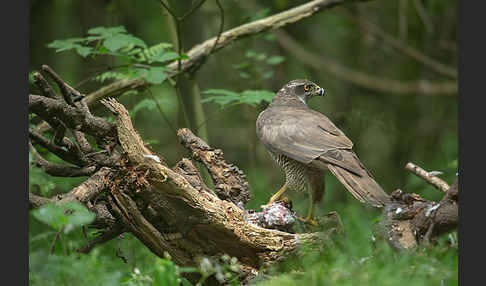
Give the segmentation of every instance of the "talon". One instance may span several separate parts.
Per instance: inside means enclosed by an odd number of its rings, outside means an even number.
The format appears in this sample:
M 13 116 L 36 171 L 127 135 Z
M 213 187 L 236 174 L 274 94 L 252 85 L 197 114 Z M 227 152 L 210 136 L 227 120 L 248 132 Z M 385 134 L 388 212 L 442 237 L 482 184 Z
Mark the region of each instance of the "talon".
M 268 203 L 266 205 L 262 205 L 261 208 L 265 207 L 263 206 L 268 206 L 272 203 L 279 200 L 282 195 L 286 192 L 287 188 L 285 184 L 270 198 L 270 199 Z
M 309 224 L 315 226 L 319 226 L 319 223 L 317 221 L 310 217 L 305 218 L 299 217 L 297 218 L 302 222 L 306 224 Z
M 269 206 L 274 202 L 270 201 L 269 202 L 263 205 L 260 205 L 260 208 L 264 208 Z
M 283 197 L 283 198 L 276 200 L 272 200 L 274 201 L 270 200 L 267 204 L 263 205 L 261 205 L 260 208 L 268 207 L 269 206 L 273 203 L 278 202 L 283 202 L 287 205 L 291 205 L 292 202 L 291 201 L 288 197 Z

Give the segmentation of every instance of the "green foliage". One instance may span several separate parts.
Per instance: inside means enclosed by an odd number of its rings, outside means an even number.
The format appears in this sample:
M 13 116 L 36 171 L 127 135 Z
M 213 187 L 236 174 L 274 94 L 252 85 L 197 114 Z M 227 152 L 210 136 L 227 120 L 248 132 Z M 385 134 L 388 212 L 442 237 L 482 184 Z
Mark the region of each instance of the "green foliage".
M 154 99 L 149 97 L 145 97 L 136 104 L 129 112 L 131 116 L 134 116 L 142 110 L 145 109 L 148 111 L 156 111 L 158 103 L 160 105 L 171 104 L 170 100 L 166 98 L 157 98 L 155 101 Z
M 218 282 L 224 285 L 239 285 L 237 278 L 240 267 L 237 258 L 225 254 L 217 258 L 213 257 L 213 258 L 204 257 L 200 260 L 199 265 L 199 272 L 202 276 L 200 280 L 196 285 L 202 285 L 207 278 L 214 275 L 214 276 Z
M 53 42 L 47 45 L 47 47 L 51 48 L 56 49 L 56 52 L 60 52 L 64 51 L 75 50 L 80 56 L 85 57 L 92 53 L 93 53 L 93 48 L 86 46 L 81 45 L 88 40 L 81 38 L 69 38 L 71 39 L 61 40 L 56 40 Z
M 63 229 L 64 233 L 68 233 L 77 227 L 82 225 L 86 225 L 92 222 L 95 218 L 95 214 L 91 213 L 85 206 L 77 202 L 70 202 L 68 203 L 60 204 L 50 203 L 32 211 L 33 216 L 40 221 L 47 224 L 53 228 L 57 230 Z
M 159 58 L 167 54 L 173 54 L 171 51 L 167 52 L 167 50 L 172 48 L 173 46 L 172 44 L 163 42 L 145 49 L 138 54 L 137 55 L 139 61 L 146 61 L 149 63 L 156 61 L 155 59 Z
M 34 83 L 34 79 L 33 75 L 35 72 L 36 71 L 31 71 L 30 73 L 29 71 L 28 78 L 29 84 L 33 84 Z
M 166 74 L 167 68 L 163 67 L 153 67 L 147 70 L 146 69 L 146 74 L 144 74 L 145 79 L 150 83 L 155 84 L 160 84 L 166 79 L 168 75 Z
M 43 196 L 50 196 L 51 192 L 55 187 L 54 183 L 46 173 L 41 169 L 33 166 L 33 155 L 29 150 L 29 189 L 32 191 L 36 191 Z
M 336 241 L 335 245 L 318 249 L 305 248 L 282 262 L 267 268 L 259 269 L 262 275 L 254 280 L 255 285 L 294 285 L 305 284 L 309 286 L 328 285 L 355 285 L 359 282 L 362 286 L 373 285 L 443 285 L 447 286 L 457 285 L 458 246 L 456 233 L 440 237 L 437 246 L 421 249 L 414 252 L 398 254 L 391 250 L 385 242 L 373 243 L 371 236 L 372 220 L 380 214 L 371 212 L 358 203 L 333 205 L 341 215 L 345 229 L 346 236 Z M 168 257 L 163 259 L 155 256 L 134 237 L 128 234 L 121 242 L 113 241 L 99 246 L 86 255 L 77 256 L 73 250 L 64 255 L 57 254 L 51 255 L 47 253 L 54 231 L 44 231 L 38 236 L 32 236 L 30 240 L 29 271 L 30 285 L 121 285 L 125 286 L 174 285 L 193 285 L 182 277 L 182 273 L 194 272 L 202 275 L 200 282 L 206 281 L 211 276 L 225 285 L 239 285 L 236 274 L 239 268 L 237 260 L 226 255 L 202 258 L 197 269 L 176 266 Z M 57 243 L 64 244 L 73 240 L 84 245 L 86 239 L 72 231 L 69 238 L 62 239 Z M 114 255 L 121 249 L 128 260 L 128 265 Z M 60 249 L 69 248 L 69 245 L 61 245 Z M 34 245 L 35 240 L 40 243 Z
M 85 177 L 63 178 L 65 177 L 54 177 L 47 174 L 39 167 L 35 166 L 34 161 L 33 154 L 29 151 L 29 190 L 34 193 L 40 195 L 44 197 L 49 197 L 56 193 L 64 192 L 71 189 L 85 180 Z M 47 160 L 53 162 L 60 163 L 64 163 L 61 159 L 51 153 L 47 153 L 45 148 L 40 146 L 36 146 L 38 152 Z M 47 138 L 53 140 L 47 135 L 46 133 Z
M 99 82 L 102 83 L 108 80 L 121 80 L 126 78 L 126 74 L 121 72 L 111 71 L 107 71 L 109 72 L 105 72 L 93 78 L 94 80 Z
M 215 96 L 210 96 L 205 98 L 201 100 L 202 103 L 211 102 L 218 104 L 222 108 L 224 108 L 240 104 L 247 104 L 251 106 L 256 106 L 263 102 L 270 102 L 275 95 L 275 93 L 271 91 L 263 90 L 246 90 L 240 93 L 235 92 L 223 89 L 209 89 L 202 92 L 202 94 L 215 94 Z
M 94 77 L 95 80 L 103 82 L 109 79 L 124 79 L 143 78 L 148 82 L 152 84 L 160 84 L 168 78 L 166 65 L 160 66 L 156 66 L 152 64 L 165 64 L 168 62 L 181 59 L 188 59 L 187 55 L 180 55 L 171 49 L 173 45 L 166 43 L 162 43 L 149 47 L 143 40 L 128 33 L 122 25 L 117 27 L 99 27 L 93 28 L 87 31 L 88 36 L 81 38 L 73 38 L 61 40 L 56 40 L 46 45 L 50 48 L 54 48 L 56 52 L 70 51 L 74 51 L 79 55 L 83 57 L 91 56 L 93 59 L 100 55 L 114 57 L 123 62 L 120 66 L 116 67 L 119 71 L 114 71 L 110 70 Z
M 135 116 L 137 113 L 143 109 L 147 109 L 149 111 L 155 111 L 157 107 L 157 103 L 159 102 L 160 104 L 160 100 L 157 100 L 157 102 L 150 98 L 148 98 L 146 97 L 138 102 L 129 112 L 131 116 Z
M 197 268 L 191 267 L 180 267 L 174 264 L 171 260 L 167 259 L 162 259 L 158 258 L 155 267 L 155 272 L 153 276 L 154 280 L 152 285 L 157 286 L 174 286 L 185 285 L 192 285 L 188 280 L 181 276 L 184 273 L 190 273 L 199 272 Z
M 133 272 L 132 272 L 130 277 L 126 278 L 125 281 L 123 281 L 122 285 L 129 286 L 135 286 L 152 285 L 153 282 L 153 278 L 149 275 L 141 273 L 140 269 L 138 268 L 134 268 Z
M 119 286 L 123 273 L 118 269 L 123 269 L 123 265 L 114 261 L 115 257 L 111 257 L 107 255 L 102 255 L 98 249 L 94 249 L 89 255 L 76 256 L 72 255 L 51 255 L 44 250 L 36 250 L 29 253 L 29 285 L 49 286 L 66 285 L 77 286 L 92 285 Z
M 48 44 L 47 47 L 55 49 L 58 52 L 73 50 L 77 52 L 80 56 L 85 57 L 98 54 L 107 55 L 128 56 L 141 51 L 141 48 L 148 48 L 144 41 L 128 33 L 122 25 L 117 27 L 99 27 L 93 28 L 87 31 L 89 36 L 82 38 L 73 38 L 62 40 L 56 40 Z M 115 53 L 116 51 L 120 51 L 120 53 Z M 94 43 L 94 48 L 91 44 Z
M 192 286 L 192 284 L 185 278 L 181 276 L 184 273 L 194 272 L 198 272 L 197 268 L 187 267 L 180 267 L 175 264 L 169 259 L 155 258 L 154 268 L 151 273 L 142 273 L 139 268 L 135 268 L 129 277 L 125 278 L 122 285 L 131 286 L 153 285 L 154 286 L 177 286 L 181 285 L 188 286 Z
M 266 53 L 253 51 L 254 50 L 249 50 L 244 54 L 245 58 L 238 63 L 232 66 L 237 70 L 240 77 L 244 79 L 250 79 L 249 86 L 260 87 L 263 81 L 271 78 L 274 74 L 274 66 L 280 64 L 286 60 L 286 58 L 282 56 L 278 55 L 272 55 L 268 56 Z M 270 38 L 266 37 L 267 41 L 272 41 L 271 36 Z
M 265 270 L 268 279 L 262 279 L 255 285 L 305 285 L 309 286 L 328 285 L 398 285 L 424 285 L 457 285 L 457 276 L 458 252 L 457 243 L 451 243 L 451 238 L 447 235 L 440 237 L 437 246 L 417 249 L 417 251 L 397 253 L 391 249 L 385 241 L 372 242 L 371 234 L 373 215 L 364 213 L 359 205 L 352 204 L 349 206 L 338 206 L 345 229 L 345 237 L 338 239 L 333 247 L 326 247 L 321 249 L 311 248 L 304 248 L 289 259 Z
M 310 286 L 327 285 L 356 285 L 358 280 L 360 285 L 451 285 L 457 285 L 457 251 L 444 249 L 420 250 L 416 253 L 396 255 L 391 251 L 387 245 L 378 245 L 377 254 L 363 257 L 354 255 L 344 248 L 330 249 L 327 254 L 308 254 L 291 266 L 298 268 L 293 270 L 288 269 L 269 280 L 255 284 L 268 286 L 275 285 L 306 285 Z
M 285 59 L 285 58 L 281 56 L 272 56 L 267 59 L 266 63 L 272 65 L 276 65 L 281 63 L 286 60 Z

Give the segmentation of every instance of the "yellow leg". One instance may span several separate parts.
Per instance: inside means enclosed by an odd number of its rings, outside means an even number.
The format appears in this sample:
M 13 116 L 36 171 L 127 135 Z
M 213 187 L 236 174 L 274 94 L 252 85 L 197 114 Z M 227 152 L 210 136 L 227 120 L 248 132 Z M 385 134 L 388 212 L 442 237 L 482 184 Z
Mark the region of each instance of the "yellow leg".
M 268 203 L 265 205 L 269 205 L 276 201 L 278 201 L 282 195 L 286 192 L 287 188 L 285 184 L 270 198 L 270 199 Z
M 313 218 L 314 216 L 314 201 L 312 197 L 310 199 L 310 204 L 308 214 L 306 218 L 300 218 L 299 216 L 299 220 L 305 223 L 312 224 L 310 225 L 318 226 L 318 222 Z

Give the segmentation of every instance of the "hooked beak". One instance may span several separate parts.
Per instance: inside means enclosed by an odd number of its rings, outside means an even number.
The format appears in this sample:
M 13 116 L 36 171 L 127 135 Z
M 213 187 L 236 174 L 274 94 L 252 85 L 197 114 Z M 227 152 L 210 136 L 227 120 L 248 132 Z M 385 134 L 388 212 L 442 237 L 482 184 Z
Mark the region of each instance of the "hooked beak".
M 325 94 L 325 92 L 323 88 L 319 87 L 319 88 L 318 92 L 319 96 L 324 96 Z

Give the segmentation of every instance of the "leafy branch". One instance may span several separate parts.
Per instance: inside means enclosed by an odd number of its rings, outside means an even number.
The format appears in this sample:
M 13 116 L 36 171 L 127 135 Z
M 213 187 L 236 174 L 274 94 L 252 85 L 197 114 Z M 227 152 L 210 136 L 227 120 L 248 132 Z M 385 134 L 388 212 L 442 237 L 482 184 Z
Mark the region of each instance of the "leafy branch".
M 222 89 L 209 89 L 201 93 L 206 94 L 214 94 L 214 96 L 205 97 L 202 101 L 203 103 L 212 102 L 219 105 L 222 109 L 232 106 L 242 104 L 247 104 L 252 106 L 256 106 L 263 102 L 270 102 L 275 95 L 275 93 L 271 91 L 265 90 L 246 90 L 239 93 L 228 90 Z
M 124 63 L 114 67 L 108 67 L 106 71 L 93 76 L 92 78 L 101 82 L 111 79 L 121 80 L 142 78 L 152 84 L 160 84 L 168 78 L 166 63 L 176 60 L 188 59 L 187 55 L 173 51 L 171 43 L 160 43 L 150 47 L 141 39 L 128 33 L 122 25 L 116 27 L 99 27 L 93 28 L 87 31 L 88 36 L 81 38 L 72 38 L 61 40 L 56 40 L 46 45 L 50 48 L 53 48 L 57 52 L 73 51 L 83 57 L 90 57 L 94 59 L 98 56 L 110 56 L 115 57 Z

